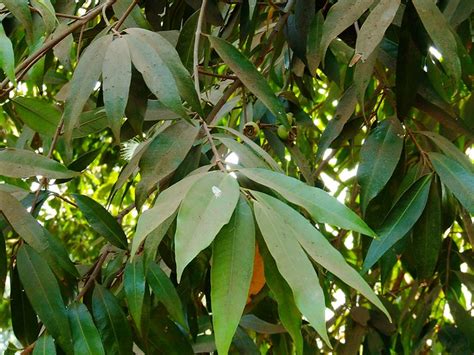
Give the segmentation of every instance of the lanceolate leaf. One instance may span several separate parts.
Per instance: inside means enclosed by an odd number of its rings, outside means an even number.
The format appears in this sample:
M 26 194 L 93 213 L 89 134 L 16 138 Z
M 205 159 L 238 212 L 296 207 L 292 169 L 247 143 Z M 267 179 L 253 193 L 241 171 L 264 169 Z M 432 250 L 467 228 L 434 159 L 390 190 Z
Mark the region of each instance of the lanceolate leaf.
M 112 39 L 112 35 L 108 35 L 97 39 L 90 44 L 81 57 L 72 77 L 70 91 L 68 99 L 66 100 L 63 117 L 64 123 L 64 136 L 67 142 L 71 140 L 73 130 L 79 122 L 79 118 L 84 106 L 95 87 L 102 71 L 103 58 L 106 52 L 104 49 L 108 46 Z
M 114 295 L 101 285 L 96 284 L 94 290 L 92 298 L 92 308 L 94 319 L 100 334 L 104 348 L 107 350 L 107 354 L 119 354 L 128 355 L 132 353 L 132 348 L 133 344 L 130 326 L 126 317 L 122 310 L 120 305 Z
M 371 236 L 375 236 L 375 233 L 367 226 L 365 222 L 352 211 L 326 192 L 318 188 L 310 186 L 296 179 L 283 174 L 264 169 L 240 169 L 239 171 L 252 180 L 262 185 L 269 187 L 277 192 L 289 201 L 302 207 L 308 211 L 314 220 L 324 223 L 335 225 L 339 227 L 356 231 Z
M 324 19 L 322 11 L 318 11 L 318 12 L 313 18 L 310 25 L 309 30 L 306 55 L 308 63 L 309 68 L 312 75 L 316 75 L 316 71 L 319 66 L 321 59 L 319 50 L 321 42 Z
M 129 46 L 132 61 L 135 67 L 142 75 L 145 82 L 152 93 L 167 107 L 184 118 L 188 118 L 187 114 L 183 107 L 180 97 L 176 82 L 169 68 L 161 58 L 153 47 L 146 41 L 134 36 L 127 35 L 125 37 Z
M 223 227 L 213 242 L 213 247 L 211 273 L 211 299 L 213 310 L 213 326 L 218 353 L 226 354 L 229 348 L 243 312 L 246 303 L 253 270 L 255 247 L 255 227 L 252 211 L 245 198 L 241 196 L 233 215 L 228 224 Z
M 369 202 L 380 192 L 387 183 L 392 175 L 396 167 L 403 149 L 404 135 L 403 128 L 397 118 L 393 117 L 383 121 L 380 125 L 373 130 L 365 142 L 360 153 L 360 162 L 357 174 L 358 180 L 361 187 L 361 200 L 362 210 L 365 211 Z
M 182 98 L 190 104 L 194 111 L 201 115 L 202 115 L 202 110 L 197 93 L 196 93 L 193 82 L 189 73 L 181 62 L 179 55 L 171 43 L 158 33 L 138 28 L 133 28 L 126 31 L 135 37 L 142 38 L 146 41 L 153 47 L 163 61 L 168 67 L 176 81 L 177 86 Z
M 132 258 L 145 238 L 162 224 L 177 211 L 181 202 L 193 184 L 201 178 L 204 174 L 196 174 L 187 177 L 160 193 L 157 199 L 156 199 L 154 207 L 144 212 L 140 217 L 137 223 L 137 228 L 132 243 L 131 256 Z
M 55 338 L 66 353 L 72 353 L 71 331 L 69 325 L 67 311 L 62 299 L 58 284 L 54 275 L 44 259 L 28 245 L 23 244 L 20 248 L 17 254 L 18 271 L 22 283 L 28 297 L 34 309 L 50 334 Z
M 142 256 L 138 257 L 126 265 L 124 273 L 124 288 L 128 306 L 131 315 L 139 331 L 141 332 L 142 326 L 142 319 L 143 305 L 146 289 L 145 270 Z
M 236 154 L 239 158 L 239 164 L 245 167 L 250 168 L 266 168 L 268 167 L 263 160 L 254 153 L 247 145 L 239 143 L 234 139 L 227 136 L 213 136 L 224 144 L 228 149 Z
M 127 104 L 131 78 L 131 60 L 127 41 L 122 37 L 118 37 L 111 42 L 107 49 L 102 66 L 103 87 L 104 95 L 104 103 L 111 129 L 117 142 L 120 142 L 120 131 L 121 121 L 124 116 L 125 110 Z
M 55 28 L 58 21 L 55 14 L 55 10 L 53 6 L 49 0 L 30 0 L 32 5 L 41 16 L 45 27 L 45 31 L 48 36 Z
M 164 305 L 166 309 L 173 319 L 187 330 L 188 326 L 183 309 L 182 303 L 176 290 L 170 279 L 168 277 L 154 261 L 148 265 L 146 278 L 149 285 L 155 295 L 156 299 Z
M 73 338 L 74 350 L 74 354 L 95 355 L 105 354 L 103 346 L 97 329 L 87 308 L 84 304 L 75 302 L 69 306 L 68 314 Z
M 90 224 L 92 228 L 109 241 L 111 244 L 123 249 L 126 249 L 128 245 L 125 233 L 114 217 L 112 217 L 108 211 L 98 203 L 92 199 L 84 195 L 74 194 L 74 198 L 80 209 L 83 213 L 85 217 Z
M 28 0 L 2 0 L 2 1 L 9 11 L 20 21 L 21 25 L 25 28 L 27 41 L 30 46 L 33 44 L 33 24 Z
M 13 99 L 15 110 L 25 124 L 37 132 L 52 137 L 56 131 L 61 115 L 61 113 L 56 106 L 46 101 L 37 98 L 23 97 L 17 97 Z
M 390 316 L 385 308 L 372 289 L 359 274 L 351 267 L 346 262 L 343 257 L 318 230 L 313 227 L 310 222 L 296 211 L 284 203 L 277 199 L 265 194 L 259 193 L 257 196 L 259 202 L 266 205 L 268 209 L 273 211 L 280 219 L 280 223 L 287 231 L 290 236 L 298 241 L 311 258 L 346 283 L 358 291 L 381 310 L 390 318 Z
M 362 0 L 358 1 L 348 0 L 339 0 L 331 7 L 327 15 L 323 26 L 323 30 L 320 49 L 321 60 L 325 58 L 326 51 L 332 41 L 347 28 L 355 23 L 369 7 L 372 4 L 373 0 Z
M 35 176 L 41 176 L 53 179 L 70 178 L 80 175 L 78 172 L 70 171 L 63 165 L 56 161 L 39 154 L 26 150 L 11 148 L 7 148 L 0 150 L 0 175 L 17 178 L 25 178 Z
M 385 32 L 393 20 L 400 5 L 400 0 L 381 0 L 372 10 L 367 18 L 364 22 L 357 36 L 357 40 L 355 50 L 355 55 L 361 55 L 360 60 L 365 61 L 375 49 L 383 39 Z
M 437 50 L 442 54 L 443 58 L 441 62 L 446 71 L 454 80 L 459 81 L 461 74 L 461 64 L 457 54 L 456 41 L 455 37 L 451 31 L 450 25 L 437 6 L 436 3 L 430 0 L 413 0 L 413 4 L 426 30 L 430 36 Z
M 294 236 L 292 231 L 281 218 L 281 215 L 277 214 L 265 204 L 260 202 L 261 193 L 255 192 L 251 193 L 258 198 L 258 202 L 254 202 L 254 212 L 260 230 L 267 246 L 271 254 L 274 259 L 280 273 L 292 289 L 296 304 L 302 313 L 309 321 L 326 343 L 330 346 L 330 342 L 327 334 L 324 315 L 325 309 L 324 294 L 322 290 L 316 273 L 313 266 L 300 245 Z
M 199 127 L 190 124 L 184 121 L 180 121 L 172 125 L 156 136 L 146 149 L 139 163 L 141 179 L 137 186 L 136 197 L 138 206 L 141 206 L 146 199 L 151 188 L 160 181 L 175 171 L 184 159 L 191 148 L 199 131 Z
M 248 89 L 259 99 L 264 103 L 267 107 L 277 118 L 280 123 L 287 127 L 288 123 L 283 105 L 276 97 L 273 91 L 264 78 L 251 62 L 237 49 L 231 44 L 220 38 L 210 36 L 209 39 L 213 47 L 224 61 L 232 70 Z
M 56 351 L 54 339 L 49 335 L 43 335 L 36 341 L 35 346 L 33 351 L 33 355 L 56 355 Z
M 233 213 L 239 197 L 239 186 L 235 178 L 222 172 L 212 172 L 206 174 L 193 185 L 186 195 L 180 207 L 177 218 L 177 224 L 175 238 L 175 249 L 177 273 L 178 280 L 180 280 L 184 268 L 204 249 L 209 246 L 221 228 L 228 223 Z
M 447 186 L 466 209 L 472 214 L 474 214 L 474 174 L 472 170 L 468 170 L 462 165 L 456 161 L 442 154 L 432 152 L 428 153 L 429 157 L 437 174 L 439 175 L 443 184 Z
M 0 21 L 0 67 L 11 82 L 14 83 L 16 82 L 14 66 L 15 66 L 14 54 L 12 44 L 10 40 L 6 35 L 4 29 L 3 25 Z
M 379 238 L 372 241 L 364 261 L 362 273 L 366 273 L 393 245 L 407 234 L 419 218 L 422 213 L 427 201 L 431 182 L 431 176 L 425 176 L 416 181 L 402 196 L 391 209 L 381 227 L 377 231 Z

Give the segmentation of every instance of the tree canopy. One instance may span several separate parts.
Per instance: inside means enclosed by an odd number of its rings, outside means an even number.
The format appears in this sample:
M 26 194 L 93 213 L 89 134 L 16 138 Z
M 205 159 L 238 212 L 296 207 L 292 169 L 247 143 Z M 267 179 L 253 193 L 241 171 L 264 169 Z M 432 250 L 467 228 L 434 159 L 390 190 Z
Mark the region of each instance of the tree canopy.
M 474 250 L 474 144 L 474 2 L 470 0 L 263 0 L 0 0 L 0 288 L 4 294 L 0 309 L 0 324 L 7 354 L 188 354 L 197 353 L 242 354 L 382 354 L 441 353 L 466 354 L 474 352 Z

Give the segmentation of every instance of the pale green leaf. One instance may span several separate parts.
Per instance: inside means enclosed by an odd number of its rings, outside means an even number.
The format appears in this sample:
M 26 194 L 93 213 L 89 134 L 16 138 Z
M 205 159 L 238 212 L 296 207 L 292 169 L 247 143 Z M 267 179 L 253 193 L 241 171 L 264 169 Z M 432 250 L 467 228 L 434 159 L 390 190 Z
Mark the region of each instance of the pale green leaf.
M 216 171 L 206 174 L 202 177 L 190 188 L 181 204 L 178 212 L 175 239 L 175 248 L 177 275 L 179 281 L 185 268 L 201 251 L 209 246 L 221 228 L 228 223 L 233 213 L 239 197 L 239 186 L 235 178 L 223 172 Z
M 268 168 L 268 165 L 258 156 L 246 144 L 237 142 L 235 139 L 231 138 L 227 135 L 215 135 L 213 136 L 223 143 L 230 151 L 235 153 L 239 158 L 239 165 L 249 168 Z
M 52 137 L 55 133 L 61 117 L 61 111 L 52 103 L 38 98 L 30 97 L 16 97 L 11 100 L 13 101 L 15 110 L 23 122 L 30 128 L 39 133 Z
M 48 35 L 53 32 L 58 22 L 54 8 L 50 1 L 51 0 L 30 0 L 32 5 L 38 12 L 41 16 L 44 22 L 46 35 Z
M 15 72 L 15 64 L 14 53 L 12 44 L 10 40 L 6 35 L 4 29 L 3 25 L 0 21 L 0 67 L 4 72 L 7 77 L 12 83 L 16 83 Z
M 221 230 L 214 240 L 213 245 L 211 272 L 211 298 L 213 313 L 213 326 L 218 353 L 227 354 L 245 307 L 252 278 L 255 250 L 255 225 L 252 211 L 245 198 L 241 196 L 231 219 Z

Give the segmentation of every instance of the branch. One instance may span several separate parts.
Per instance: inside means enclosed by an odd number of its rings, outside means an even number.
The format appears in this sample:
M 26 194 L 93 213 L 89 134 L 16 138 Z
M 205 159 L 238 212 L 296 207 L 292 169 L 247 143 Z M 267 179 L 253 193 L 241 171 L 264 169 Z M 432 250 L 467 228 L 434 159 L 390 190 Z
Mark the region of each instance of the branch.
M 95 281 L 110 251 L 109 250 L 105 250 L 100 257 L 96 263 L 92 272 L 88 278 L 83 288 L 80 293 L 76 296 L 75 301 L 79 301 L 91 287 Z
M 213 141 L 213 139 L 208 126 L 206 122 L 202 119 L 200 119 L 202 126 L 211 147 L 211 149 L 215 157 L 216 163 L 219 168 L 222 172 L 226 172 L 226 170 L 223 164 L 219 153 Z
M 114 30 L 119 31 L 119 29 L 122 25 L 126 19 L 130 14 L 135 6 L 138 2 L 138 0 L 133 0 L 125 12 L 122 16 L 114 26 Z
M 194 79 L 195 89 L 200 100 L 201 100 L 199 80 L 199 49 L 200 39 L 202 31 L 202 27 L 205 14 L 205 9 L 207 5 L 207 0 L 202 0 L 201 8 L 200 11 L 197 24 L 195 35 L 194 47 L 193 56 L 193 65 Z

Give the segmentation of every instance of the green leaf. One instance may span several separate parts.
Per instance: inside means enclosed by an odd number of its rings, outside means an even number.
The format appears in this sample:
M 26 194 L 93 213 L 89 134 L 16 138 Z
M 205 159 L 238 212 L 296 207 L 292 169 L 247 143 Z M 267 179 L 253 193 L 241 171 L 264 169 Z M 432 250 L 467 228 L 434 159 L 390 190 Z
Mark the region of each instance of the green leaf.
M 95 87 L 102 71 L 102 64 L 106 52 L 103 48 L 107 48 L 112 39 L 112 34 L 99 38 L 92 42 L 86 49 L 82 55 L 72 77 L 70 84 L 70 90 L 68 98 L 65 103 L 63 116 L 64 124 L 64 135 L 66 142 L 71 141 L 73 129 L 79 124 L 79 118 L 84 106 Z
M 359 274 L 358 272 L 348 265 L 338 250 L 334 248 L 328 240 L 306 219 L 296 211 L 281 201 L 266 194 L 258 193 L 257 198 L 259 202 L 263 204 L 276 215 L 279 216 L 280 226 L 285 229 L 288 236 L 298 241 L 303 248 L 314 261 L 322 266 L 346 283 L 358 291 L 381 310 L 390 318 L 389 314 L 372 289 Z
M 0 229 L 0 294 L 3 294 L 5 289 L 5 285 L 8 269 L 8 260 L 6 247 L 4 235 Z
M 132 72 L 131 69 L 131 61 L 130 54 L 127 42 L 123 37 L 118 37 L 112 41 L 108 47 L 103 61 L 102 68 L 103 86 L 104 104 L 110 126 L 114 135 L 116 142 L 120 142 L 120 131 L 121 121 L 124 116 L 127 103 Z
M 121 227 L 116 220 L 101 204 L 86 196 L 78 194 L 72 194 L 81 211 L 93 229 L 105 238 L 112 244 L 122 249 L 127 249 L 128 245 L 126 236 Z
M 212 136 L 216 138 L 222 143 L 231 151 L 235 153 L 239 158 L 239 165 L 249 168 L 267 168 L 268 166 L 264 161 L 253 152 L 253 150 L 246 145 L 242 143 L 237 142 L 235 139 L 231 138 L 227 135 L 223 136 L 217 135 Z
M 340 0 L 331 6 L 324 22 L 320 50 L 320 57 L 322 61 L 325 56 L 327 49 L 332 41 L 347 28 L 355 23 L 369 7 L 373 2 L 373 0 L 361 0 L 357 1 L 349 0 Z
M 98 133 L 108 127 L 107 120 L 107 116 L 103 107 L 92 110 L 84 112 L 80 114 L 79 119 L 79 123 L 74 129 L 72 135 L 73 139 L 86 137 L 90 134 Z
M 136 188 L 136 200 L 137 206 L 142 206 L 148 195 L 150 189 L 164 178 L 168 176 L 175 171 L 184 159 L 191 148 L 199 131 L 199 127 L 190 124 L 184 121 L 180 121 L 167 128 L 153 139 L 142 156 L 139 163 L 141 179 Z
M 264 264 L 265 279 L 268 286 L 272 293 L 273 298 L 278 302 L 278 312 L 281 322 L 295 343 L 296 353 L 301 355 L 303 352 L 303 339 L 301 331 L 302 319 L 301 314 L 297 307 L 290 287 L 288 284 L 278 271 L 276 263 L 269 253 L 267 248 L 263 243 L 259 243 L 259 248 Z
M 175 237 L 175 248 L 177 275 L 178 280 L 180 280 L 184 269 L 202 250 L 209 246 L 221 228 L 228 223 L 236 206 L 239 196 L 239 186 L 235 178 L 222 172 L 217 171 L 206 174 L 193 185 L 187 193 L 178 211 L 176 232 Z
M 41 320 L 50 334 L 55 338 L 66 353 L 72 353 L 71 332 L 69 325 L 67 311 L 62 298 L 57 280 L 46 262 L 40 255 L 27 245 L 23 244 L 19 249 L 17 255 L 17 261 L 19 276 L 29 300 Z
M 352 84 L 344 93 L 339 102 L 334 116 L 327 125 L 320 139 L 316 156 L 317 161 L 321 160 L 325 151 L 329 148 L 331 144 L 339 135 L 342 131 L 345 125 L 351 117 L 356 107 L 357 101 L 357 96 L 356 87 Z
M 36 314 L 29 301 L 19 277 L 17 267 L 11 268 L 10 277 L 10 299 L 11 319 L 13 331 L 16 337 L 22 345 L 26 346 L 35 342 L 39 334 L 41 328 Z
M 360 56 L 360 60 L 363 61 L 367 60 L 371 53 L 375 50 L 382 40 L 386 31 L 392 22 L 400 5 L 400 0 L 380 0 L 380 2 L 371 10 L 369 15 L 363 24 L 357 36 L 357 40 L 355 50 L 355 55 Z
M 32 5 L 41 16 L 44 22 L 46 35 L 51 34 L 54 30 L 58 21 L 56 17 L 55 9 L 49 0 L 30 0 Z
M 30 47 L 33 43 L 33 23 L 29 7 L 29 0 L 2 0 L 3 3 L 7 8 L 19 21 L 24 28 L 26 33 L 26 39 Z
M 455 37 L 447 20 L 436 5 L 436 3 L 431 0 L 413 0 L 413 4 L 426 30 L 433 41 L 435 47 L 443 56 L 441 63 L 450 77 L 451 76 L 457 83 L 461 77 L 461 64 L 457 52 L 457 46 Z
M 13 101 L 15 110 L 25 124 L 38 133 L 51 137 L 55 134 L 58 125 L 61 117 L 61 113 L 57 107 L 50 102 L 36 98 L 22 97 L 16 97 L 11 100 Z
M 79 175 L 79 172 L 70 171 L 63 165 L 56 161 L 31 151 L 13 148 L 7 148 L 0 150 L 0 175 L 16 178 L 26 178 L 36 176 L 42 176 L 50 179 L 71 178 Z
M 193 52 L 195 36 L 196 29 L 200 11 L 198 10 L 191 15 L 186 21 L 182 27 L 179 34 L 178 42 L 176 48 L 177 52 L 178 52 L 182 62 L 186 69 L 190 72 L 192 72 L 193 64 Z
M 404 140 L 404 131 L 402 126 L 396 116 L 385 120 L 371 132 L 361 148 L 360 155 L 360 162 L 357 173 L 358 181 L 361 187 L 361 204 L 362 210 L 364 213 L 370 201 L 382 190 L 389 180 L 396 168 L 402 152 Z
M 132 8 L 130 13 L 127 17 L 126 14 L 131 3 L 131 0 L 117 0 L 112 5 L 114 12 L 117 18 L 122 18 L 123 15 L 125 19 L 124 25 L 119 29 L 123 29 L 123 27 L 137 27 L 150 28 L 150 25 L 139 7 L 135 6 Z
M 136 231 L 132 242 L 131 255 L 132 259 L 144 239 L 161 225 L 177 211 L 179 206 L 192 185 L 201 178 L 203 177 L 203 174 L 195 174 L 187 177 L 160 193 L 157 198 L 153 207 L 142 214 L 139 218 Z
M 133 319 L 138 330 L 141 332 L 142 328 L 142 318 L 143 306 L 146 289 L 145 270 L 142 256 L 137 257 L 131 262 L 126 265 L 124 273 L 124 288 L 129 311 Z
M 182 63 L 178 53 L 171 43 L 159 33 L 154 32 L 139 28 L 131 28 L 126 31 L 138 39 L 142 39 L 152 46 L 171 72 L 176 82 L 177 87 L 183 99 L 187 101 L 195 112 L 202 116 L 203 114 L 199 98 L 194 87 L 194 84 L 189 73 Z
M 176 82 L 171 71 L 156 51 L 154 47 L 140 37 L 128 35 L 124 36 L 127 41 L 130 51 L 132 61 L 136 69 L 141 73 L 146 84 L 152 93 L 167 107 L 184 118 L 188 119 L 187 113 L 183 107 Z
M 356 96 L 365 116 L 365 94 L 371 80 L 372 79 L 375 66 L 378 56 L 378 51 L 376 48 L 369 56 L 365 62 L 360 61 L 355 65 L 353 80 L 356 92 Z
M 49 336 L 51 335 L 43 335 L 36 341 L 35 346 L 33 350 L 33 355 L 55 355 L 57 354 L 53 337 Z
M 472 170 L 468 170 L 462 165 L 456 161 L 444 155 L 438 153 L 430 152 L 428 155 L 435 171 L 440 177 L 443 184 L 447 186 L 465 208 L 472 214 L 474 214 L 474 174 Z
M 417 221 L 422 213 L 427 201 L 429 193 L 431 180 L 431 174 L 417 180 L 399 199 L 389 212 L 382 225 L 376 232 L 379 238 L 372 241 L 363 264 L 362 274 L 366 272 L 398 241 L 406 235 Z
M 267 246 L 271 254 L 274 259 L 280 273 L 292 289 L 296 304 L 299 309 L 327 344 L 331 347 L 327 332 L 325 322 L 325 307 L 324 294 L 313 266 L 287 224 L 282 220 L 282 216 L 278 214 L 264 203 L 265 195 L 259 192 L 252 191 L 252 194 L 258 199 L 254 204 L 254 212 L 260 230 Z
M 3 25 L 0 21 L 0 68 L 2 68 L 5 74 L 10 81 L 15 84 L 16 83 L 15 70 L 15 64 L 14 53 L 12 44 L 10 40 L 6 35 L 4 29 Z
M 175 288 L 171 281 L 161 268 L 153 261 L 148 265 L 146 278 L 149 285 L 155 295 L 156 299 L 163 304 L 166 309 L 173 319 L 179 323 L 184 329 L 188 329 L 188 326 L 181 301 Z
M 219 55 L 248 89 L 259 99 L 263 102 L 266 107 L 268 108 L 281 124 L 288 126 L 288 121 L 286 117 L 285 110 L 281 102 L 278 100 L 270 86 L 268 85 L 267 81 L 252 63 L 237 49 L 231 44 L 217 37 L 209 36 L 209 39 L 212 45 Z
M 313 18 L 311 22 L 308 35 L 306 55 L 307 60 L 309 69 L 312 75 L 315 75 L 320 63 L 321 59 L 319 55 L 319 50 L 321 42 L 323 29 L 324 19 L 324 15 L 321 9 Z
M 245 307 L 252 278 L 255 250 L 255 227 L 252 211 L 245 198 L 241 196 L 231 219 L 221 230 L 213 242 L 213 247 L 211 273 L 211 298 L 213 314 L 213 326 L 216 345 L 218 352 L 224 354 L 228 353 L 232 341 Z
M 464 167 L 468 171 L 474 172 L 474 166 L 467 155 L 465 154 L 448 139 L 435 132 L 427 131 L 420 131 L 416 132 L 423 135 L 429 138 L 444 154 L 446 156 L 455 161 Z
M 252 180 L 262 185 L 273 189 L 289 201 L 302 207 L 310 214 L 313 219 L 319 222 L 335 225 L 339 227 L 356 231 L 371 236 L 375 236 L 375 234 L 366 224 L 363 220 L 352 211 L 326 192 L 318 188 L 310 186 L 296 179 L 283 174 L 263 169 L 240 169 L 239 171 Z
M 73 337 L 74 351 L 75 354 L 87 354 L 94 355 L 105 354 L 105 352 L 98 331 L 86 306 L 82 303 L 74 302 L 69 307 L 68 315 Z

